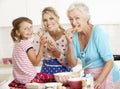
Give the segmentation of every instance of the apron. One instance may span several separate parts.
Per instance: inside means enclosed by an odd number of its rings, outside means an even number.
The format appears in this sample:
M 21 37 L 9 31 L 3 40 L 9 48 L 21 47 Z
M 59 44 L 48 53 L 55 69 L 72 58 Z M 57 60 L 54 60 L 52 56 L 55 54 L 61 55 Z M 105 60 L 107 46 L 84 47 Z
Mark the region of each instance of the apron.
M 57 60 L 58 59 L 52 59 L 48 60 L 43 60 L 42 69 L 41 67 L 41 72 L 49 74 L 52 74 L 62 72 L 72 72 L 72 68 L 68 68 L 61 65 Z
M 104 80 L 102 84 L 100 89 L 114 89 L 113 83 L 112 80 L 112 74 L 111 71 L 105 80 Z M 85 74 L 89 73 L 93 73 L 92 74 L 94 78 L 95 81 L 101 72 L 103 68 L 104 67 L 97 67 L 99 68 L 87 69 L 84 70 Z

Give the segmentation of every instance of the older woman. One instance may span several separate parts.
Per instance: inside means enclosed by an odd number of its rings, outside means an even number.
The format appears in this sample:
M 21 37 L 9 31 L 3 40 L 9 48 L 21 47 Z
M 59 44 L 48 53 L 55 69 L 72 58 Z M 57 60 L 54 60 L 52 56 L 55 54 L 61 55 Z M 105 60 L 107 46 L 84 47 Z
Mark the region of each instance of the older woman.
M 86 73 L 92 73 L 95 81 L 94 83 L 95 89 L 113 89 L 112 75 L 111 71 L 114 63 L 113 62 L 113 57 L 109 44 L 108 39 L 104 31 L 98 25 L 94 25 L 89 22 L 90 18 L 89 11 L 88 7 L 85 4 L 81 3 L 75 3 L 71 5 L 70 6 L 68 9 L 68 17 L 73 28 L 70 29 L 66 31 L 66 37 L 68 41 L 68 45 L 67 58 L 69 65 L 73 67 L 77 64 L 77 60 L 76 59 L 80 58 L 82 61 L 83 67 L 91 63 L 92 63 L 88 68 L 83 71 Z

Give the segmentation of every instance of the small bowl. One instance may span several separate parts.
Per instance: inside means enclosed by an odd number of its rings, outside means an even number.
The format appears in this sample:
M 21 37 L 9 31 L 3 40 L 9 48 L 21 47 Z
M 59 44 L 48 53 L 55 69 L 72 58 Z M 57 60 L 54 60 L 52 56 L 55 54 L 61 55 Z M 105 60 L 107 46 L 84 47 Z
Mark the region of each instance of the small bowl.
M 55 73 L 54 76 L 57 82 L 67 81 L 69 78 L 73 76 L 73 72 L 63 72 L 59 73 Z
M 73 77 L 77 75 L 79 75 L 79 73 L 75 72 L 62 72 L 60 73 L 55 73 L 54 76 L 58 76 L 61 77 L 66 76 Z
M 57 88 L 61 86 L 62 88 L 62 83 L 55 82 L 51 82 L 49 83 L 45 83 L 44 85 L 45 89 L 49 89 L 47 88 L 54 89 L 59 89 Z
M 68 84 L 70 88 L 71 89 L 82 89 L 82 82 L 81 78 L 72 78 L 68 79 Z
M 63 72 L 59 73 L 55 73 L 54 76 L 56 81 L 59 82 L 64 83 L 62 84 L 67 86 L 68 84 L 68 80 L 69 78 L 80 77 L 78 76 L 80 75 L 75 72 Z

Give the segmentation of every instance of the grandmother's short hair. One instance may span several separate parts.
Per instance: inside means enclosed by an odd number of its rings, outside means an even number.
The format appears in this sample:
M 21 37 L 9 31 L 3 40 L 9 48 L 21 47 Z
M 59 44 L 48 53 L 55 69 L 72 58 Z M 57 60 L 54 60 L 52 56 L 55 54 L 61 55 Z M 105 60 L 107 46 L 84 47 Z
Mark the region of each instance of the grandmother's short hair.
M 88 6 L 83 3 L 74 3 L 70 5 L 67 11 L 67 16 L 69 13 L 69 12 L 75 9 L 78 9 L 82 15 L 86 18 L 90 19 L 90 15 Z

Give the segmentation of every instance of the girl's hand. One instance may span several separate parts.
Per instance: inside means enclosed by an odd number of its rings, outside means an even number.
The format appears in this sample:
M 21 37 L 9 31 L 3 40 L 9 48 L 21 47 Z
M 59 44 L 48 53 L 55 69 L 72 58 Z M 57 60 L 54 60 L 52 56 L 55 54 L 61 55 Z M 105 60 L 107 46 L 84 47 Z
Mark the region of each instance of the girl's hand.
M 66 29 L 65 34 L 66 38 L 69 43 L 71 43 L 73 38 L 73 35 L 74 33 L 72 28 L 67 30 Z
M 44 45 L 47 41 L 47 38 L 46 40 L 44 33 L 40 38 L 40 45 Z

